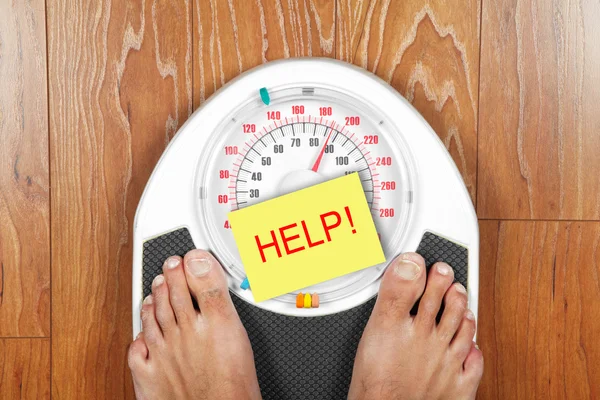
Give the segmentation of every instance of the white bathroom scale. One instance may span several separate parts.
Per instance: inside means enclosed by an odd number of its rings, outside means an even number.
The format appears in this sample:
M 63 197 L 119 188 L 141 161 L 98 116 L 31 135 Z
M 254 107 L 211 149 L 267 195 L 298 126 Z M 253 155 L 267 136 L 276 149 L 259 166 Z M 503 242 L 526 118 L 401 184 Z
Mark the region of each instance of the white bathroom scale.
M 168 146 L 153 172 L 138 206 L 134 224 L 133 291 L 132 305 L 134 337 L 141 329 L 140 311 L 143 298 L 151 293 L 151 281 L 160 273 L 167 257 L 198 248 L 210 250 L 225 268 L 233 301 L 247 330 L 253 348 L 261 391 L 265 399 L 346 399 L 356 348 L 374 304 L 387 262 L 259 303 L 253 299 L 227 217 L 229 212 L 350 173 L 358 172 L 388 263 L 401 253 L 415 250 L 425 258 L 428 268 L 437 261 L 445 261 L 455 270 L 455 279 L 467 287 L 469 308 L 477 315 L 479 241 L 477 220 L 471 200 L 454 162 L 434 131 L 413 107 L 387 83 L 367 71 L 341 61 L 319 58 L 302 58 L 270 62 L 242 74 L 215 93 L 184 124 Z M 298 292 L 319 294 L 318 307 L 298 307 L 296 299 Z M 324 150 L 318 171 L 311 169 L 322 148 Z

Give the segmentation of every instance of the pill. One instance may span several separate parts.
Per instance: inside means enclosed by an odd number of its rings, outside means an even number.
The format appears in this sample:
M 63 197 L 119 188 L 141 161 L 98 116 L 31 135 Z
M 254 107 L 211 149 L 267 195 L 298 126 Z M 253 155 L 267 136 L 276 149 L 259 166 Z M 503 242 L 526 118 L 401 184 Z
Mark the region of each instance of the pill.
M 301 293 L 300 292 L 297 296 L 296 301 L 296 307 L 299 308 L 303 308 L 304 306 L 304 295 Z
M 249 284 L 248 278 L 245 278 L 241 284 L 240 287 L 241 289 L 245 290 L 249 289 L 250 285 Z
M 313 293 L 311 297 L 312 297 L 312 307 L 314 308 L 318 308 L 319 306 L 319 295 L 317 293 Z
M 304 308 L 311 308 L 312 301 L 311 299 L 311 295 L 307 293 L 307 294 L 304 295 Z

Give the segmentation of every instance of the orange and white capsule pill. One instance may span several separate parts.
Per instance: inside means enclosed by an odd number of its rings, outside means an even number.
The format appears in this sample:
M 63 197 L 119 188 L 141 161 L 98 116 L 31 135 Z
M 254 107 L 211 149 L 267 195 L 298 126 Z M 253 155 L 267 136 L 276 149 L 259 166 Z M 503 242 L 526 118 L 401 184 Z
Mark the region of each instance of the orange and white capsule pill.
M 299 308 L 303 308 L 304 306 L 304 297 L 303 293 L 298 293 L 297 297 L 296 298 L 296 307 Z
M 319 306 L 319 295 L 317 293 L 313 293 L 311 297 L 312 297 L 312 308 L 318 308 Z
M 311 308 L 312 303 L 311 296 L 311 295 L 307 293 L 307 294 L 304 295 L 304 308 Z

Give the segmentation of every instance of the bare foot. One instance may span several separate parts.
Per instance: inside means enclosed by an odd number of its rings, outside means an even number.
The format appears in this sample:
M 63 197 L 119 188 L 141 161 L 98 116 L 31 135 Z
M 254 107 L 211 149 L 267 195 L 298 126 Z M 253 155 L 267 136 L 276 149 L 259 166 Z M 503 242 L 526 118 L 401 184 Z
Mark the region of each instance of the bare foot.
M 137 399 L 261 399 L 252 351 L 247 335 L 230 298 L 224 272 L 218 262 L 208 252 L 194 249 L 186 255 L 183 261 L 179 256 L 167 259 L 163 268 L 163 275 L 157 276 L 152 285 L 152 294 L 145 299 L 142 309 L 143 332 L 130 346 L 128 357 Z M 194 309 L 190 291 L 198 303 L 200 311 Z
M 474 399 L 483 371 L 483 355 L 473 342 L 476 325 L 473 313 L 466 309 L 467 297 L 464 287 L 458 283 L 453 283 L 453 271 L 448 265 L 441 263 L 434 264 L 426 280 L 425 264 L 423 258 L 415 253 L 408 253 L 395 260 L 385 273 L 377 301 L 358 348 L 348 399 Z M 410 314 L 410 309 L 423 294 L 416 317 Z M 440 323 L 436 324 L 436 316 L 443 302 L 445 307 Z

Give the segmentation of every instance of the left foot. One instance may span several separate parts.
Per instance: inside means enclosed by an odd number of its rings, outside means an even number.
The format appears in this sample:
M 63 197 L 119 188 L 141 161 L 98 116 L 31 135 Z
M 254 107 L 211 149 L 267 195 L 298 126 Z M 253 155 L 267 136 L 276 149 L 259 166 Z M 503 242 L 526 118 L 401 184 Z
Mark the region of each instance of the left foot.
M 206 251 L 192 250 L 183 259 L 175 256 L 166 260 L 163 269 L 163 274 L 156 277 L 152 285 L 152 294 L 145 299 L 142 308 L 142 319 L 143 331 L 130 346 L 128 358 L 133 377 L 135 392 L 138 399 L 192 398 L 197 399 L 260 399 L 261 395 L 257 380 L 253 354 L 247 334 L 231 301 L 224 272 L 216 259 Z M 193 308 L 191 293 L 199 304 L 200 312 Z

